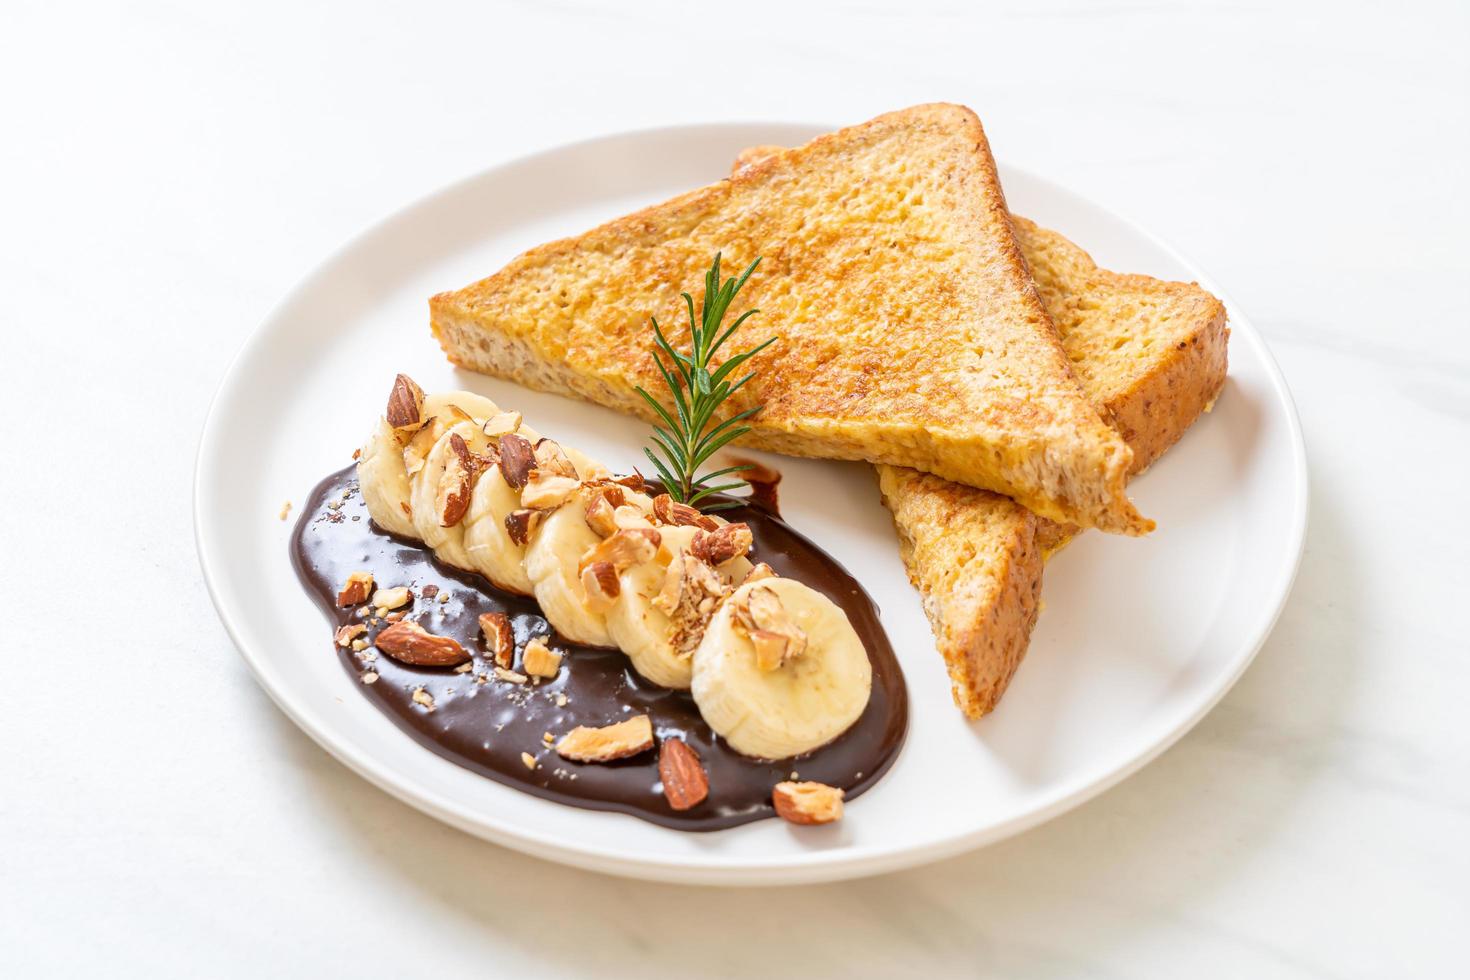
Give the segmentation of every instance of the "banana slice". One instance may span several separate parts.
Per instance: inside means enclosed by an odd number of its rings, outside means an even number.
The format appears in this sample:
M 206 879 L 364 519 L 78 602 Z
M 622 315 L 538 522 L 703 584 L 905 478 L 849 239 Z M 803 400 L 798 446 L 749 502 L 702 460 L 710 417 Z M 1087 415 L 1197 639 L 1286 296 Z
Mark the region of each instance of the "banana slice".
M 359 456 L 358 471 L 360 489 L 371 518 L 385 530 L 412 538 L 419 536 L 411 515 L 411 487 L 403 453 L 415 433 L 395 430 L 380 416 Z M 497 414 L 498 408 L 488 399 L 468 391 L 450 391 L 425 397 L 421 413 L 423 421 L 444 428 L 456 414 L 449 406 L 455 406 L 459 413 L 484 419 Z M 433 431 L 423 437 L 429 446 L 437 439 L 440 431 Z
M 357 469 L 361 494 L 373 521 L 386 531 L 408 537 L 417 537 L 409 511 L 409 482 L 402 455 L 403 445 L 398 433 L 380 416 L 360 454 Z
M 772 577 L 738 587 L 714 615 L 693 658 L 692 692 L 699 710 L 709 726 L 741 754 L 764 759 L 781 759 L 809 752 L 835 739 L 859 718 L 871 697 L 871 665 L 864 646 L 842 610 L 831 600 L 796 580 Z M 761 670 L 756 646 L 751 637 L 752 624 L 765 640 L 794 628 L 805 642 L 788 645 L 791 657 L 772 669 Z M 754 596 L 765 589 L 778 601 L 772 612 L 771 596 Z
M 491 442 L 482 430 L 483 419 L 471 419 L 450 425 L 435 442 L 419 469 L 410 478 L 410 509 L 416 536 L 432 549 L 440 560 L 455 567 L 473 570 L 473 564 L 467 553 L 464 541 L 463 512 L 448 526 L 443 523 L 441 509 L 444 502 L 444 481 L 448 467 L 457 456 L 453 438 L 458 435 L 470 454 L 482 454 Z M 468 506 L 471 489 L 468 483 L 463 486 L 464 506 Z
M 581 557 L 602 540 L 588 525 L 585 518 L 586 506 L 584 495 L 578 492 L 549 515 L 533 536 L 525 550 L 524 569 L 532 587 L 532 592 L 548 622 L 566 639 L 591 646 L 610 647 L 616 646 L 608 632 L 605 616 L 591 609 L 579 573 Z
M 533 591 L 532 582 L 525 569 L 526 547 L 511 538 L 505 523 L 506 518 L 521 507 L 521 494 L 506 481 L 498 464 L 482 474 L 475 487 L 469 510 L 464 520 L 463 544 L 470 566 L 500 588 L 529 596 Z M 570 446 L 562 448 L 575 467 L 579 478 L 584 481 L 607 478 L 607 470 Z M 538 441 L 534 431 L 523 425 L 518 431 L 532 441 Z
M 656 560 L 630 567 L 620 575 L 620 592 L 616 602 L 606 614 L 607 630 L 614 643 L 627 655 L 640 675 L 656 684 L 675 689 L 689 689 L 692 678 L 692 649 L 680 649 L 671 617 L 653 601 L 663 591 L 670 564 L 686 552 L 700 529 L 688 526 L 666 526 L 660 528 L 661 544 Z M 738 557 L 722 565 L 715 573 L 723 587 L 727 588 L 744 579 L 753 566 L 745 557 Z
M 524 568 L 532 586 L 532 592 L 549 623 L 563 636 L 572 641 L 594 646 L 617 647 L 608 630 L 605 615 L 589 597 L 581 576 L 582 560 L 590 550 L 604 543 L 603 537 L 592 530 L 587 521 L 587 505 L 600 494 L 596 487 L 583 486 L 558 508 L 551 512 L 534 533 L 525 551 Z M 626 526 L 652 529 L 651 523 L 637 515 L 652 513 L 652 499 L 641 493 L 624 492 L 626 504 L 618 509 Z M 644 557 L 653 558 L 652 548 Z

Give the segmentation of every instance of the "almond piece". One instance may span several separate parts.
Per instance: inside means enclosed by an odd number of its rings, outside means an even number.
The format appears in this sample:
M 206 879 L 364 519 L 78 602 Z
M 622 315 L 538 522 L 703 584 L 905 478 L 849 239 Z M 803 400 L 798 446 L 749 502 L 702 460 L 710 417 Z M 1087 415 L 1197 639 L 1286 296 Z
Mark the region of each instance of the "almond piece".
M 665 797 L 674 811 L 686 811 L 698 805 L 708 796 L 709 788 L 708 778 L 697 753 L 680 739 L 665 739 L 660 746 L 658 769 Z
M 446 408 L 446 415 L 449 420 L 449 425 L 455 425 L 462 422 L 473 422 L 475 418 L 459 406 L 455 404 L 449 404 Z
M 611 507 L 617 508 L 626 505 L 626 495 L 623 487 L 615 482 L 605 481 L 596 486 L 596 493 L 605 499 Z
M 351 647 L 356 638 L 367 631 L 367 626 L 360 623 L 343 625 L 335 633 L 335 641 L 338 646 L 345 648 Z
M 670 494 L 664 493 L 655 497 L 652 504 L 655 517 L 663 524 L 698 527 L 708 531 L 714 531 L 720 526 L 717 521 L 701 513 L 692 506 L 674 501 Z
M 650 528 L 634 528 L 620 530 L 588 550 L 579 561 L 579 573 L 589 565 L 599 562 L 610 562 L 619 573 L 632 566 L 652 560 L 657 553 L 662 538 L 657 530 Z
M 424 392 L 409 376 L 399 373 L 396 377 L 388 400 L 385 416 L 390 426 L 397 429 L 418 425 L 422 420 L 422 411 L 424 400 Z
M 614 565 L 609 561 L 596 561 L 586 566 L 581 573 L 581 579 L 586 595 L 588 608 L 597 613 L 605 613 L 614 606 L 621 591 L 618 573 Z
M 578 726 L 566 734 L 557 742 L 556 751 L 564 758 L 575 761 L 590 762 L 607 762 L 636 755 L 653 747 L 654 740 L 651 722 L 647 715 L 639 715 L 619 723 L 597 728 Z
M 560 670 L 562 655 L 550 649 L 543 637 L 534 637 L 528 643 L 523 653 L 522 668 L 527 675 L 544 678 L 554 678 Z
M 372 604 L 380 617 L 388 611 L 399 608 L 412 601 L 412 595 L 408 587 L 401 586 L 387 589 L 379 589 L 372 595 Z
M 577 489 L 580 483 L 574 478 L 563 476 L 536 468 L 531 470 L 527 481 L 521 493 L 521 502 L 525 507 L 535 509 L 550 509 L 558 506 L 568 499 Z
M 485 638 L 486 649 L 495 665 L 508 669 L 513 666 L 515 647 L 513 630 L 508 616 L 501 612 L 488 612 L 480 614 L 478 621 Z
M 337 605 L 344 608 L 365 602 L 371 593 L 374 581 L 372 574 L 365 571 L 354 571 L 348 575 L 347 579 L 337 596 Z
M 652 605 L 670 618 L 670 642 L 680 657 L 689 658 L 698 646 L 716 609 L 727 593 L 726 585 L 710 566 L 685 552 L 675 556 L 668 566 L 660 592 L 652 600 Z
M 750 590 L 732 606 L 735 622 L 750 638 L 755 648 L 758 669 L 768 672 L 777 669 L 806 652 L 807 636 L 791 618 L 775 592 L 767 587 L 758 587 Z M 777 643 L 773 637 L 782 637 L 785 643 Z
M 613 514 L 615 523 L 618 529 L 646 528 L 650 523 L 642 510 L 633 504 L 626 504 L 615 508 Z
M 615 508 L 604 495 L 600 494 L 592 498 L 588 505 L 585 514 L 585 519 L 588 526 L 593 532 L 604 538 L 609 537 L 618 530 L 615 514 Z
M 522 413 L 513 411 L 499 413 L 487 419 L 482 428 L 485 435 L 497 439 L 504 435 L 514 433 L 518 431 L 522 422 Z
M 508 485 L 514 489 L 519 490 L 525 486 L 536 463 L 533 449 L 529 441 L 515 433 L 507 433 L 499 438 L 500 465 L 502 473 Z
M 762 580 L 776 576 L 776 574 L 770 565 L 764 562 L 761 562 L 754 565 L 742 581 L 741 585 Z
M 744 523 L 733 523 L 720 526 L 715 531 L 702 533 L 696 536 L 691 545 L 691 553 L 712 566 L 717 568 L 748 553 L 753 543 L 753 536 L 748 525 Z
M 575 466 L 558 443 L 551 439 L 542 437 L 534 446 L 533 453 L 536 468 L 544 474 L 578 480 L 578 475 Z
M 509 537 L 518 545 L 525 546 L 528 542 L 530 537 L 545 519 L 545 512 L 529 509 L 519 509 L 506 516 L 504 523 Z
M 619 485 L 640 493 L 644 492 L 648 487 L 647 481 L 635 469 L 634 473 L 630 475 L 617 478 L 611 481 Z
M 411 478 L 423 468 L 428 454 L 442 433 L 442 428 L 437 417 L 431 417 L 418 429 L 408 441 L 403 450 L 403 455 L 406 472 Z
M 783 782 L 776 785 L 773 791 L 773 803 L 779 816 L 791 823 L 801 825 L 827 824 L 842 819 L 844 790 L 820 783 L 810 782 Z
M 429 633 L 415 621 L 405 620 L 393 624 L 380 632 L 375 639 L 377 649 L 401 662 L 417 666 L 443 667 L 456 665 L 470 659 L 470 654 L 453 638 Z
M 770 631 L 757 629 L 750 632 L 749 637 L 755 650 L 756 666 L 762 672 L 771 672 L 778 669 L 788 661 L 787 652 L 790 645 L 788 639 L 781 634 Z
M 442 527 L 452 527 L 459 524 L 469 509 L 476 467 L 475 462 L 463 438 L 457 433 L 451 433 L 448 441 L 453 453 L 447 461 L 436 492 L 435 507 Z

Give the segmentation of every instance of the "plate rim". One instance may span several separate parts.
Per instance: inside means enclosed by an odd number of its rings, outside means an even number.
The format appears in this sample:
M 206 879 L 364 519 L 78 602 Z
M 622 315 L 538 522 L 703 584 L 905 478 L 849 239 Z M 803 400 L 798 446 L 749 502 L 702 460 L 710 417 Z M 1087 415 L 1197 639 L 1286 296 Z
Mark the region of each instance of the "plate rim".
M 231 358 L 211 398 L 198 439 L 191 494 L 196 554 L 210 599 L 228 636 L 256 680 L 280 711 L 327 752 L 363 778 L 408 805 L 476 837 L 536 857 L 607 874 L 679 884 L 778 885 L 823 882 L 869 876 L 926 864 L 1001 841 L 1048 821 L 1108 791 L 1168 750 L 1219 703 L 1255 659 L 1288 602 L 1302 559 L 1309 516 L 1309 476 L 1305 443 L 1297 406 L 1282 372 L 1264 337 L 1218 284 L 1177 249 L 1126 217 L 1030 169 L 1003 164 L 1000 169 L 1095 210 L 1144 239 L 1177 262 L 1228 307 L 1233 343 L 1247 342 L 1261 362 L 1267 382 L 1285 420 L 1291 453 L 1290 560 L 1279 563 L 1272 591 L 1276 598 L 1247 632 L 1228 676 L 1210 696 L 1168 722 L 1165 734 L 1146 739 L 1144 747 L 1100 775 L 1093 771 L 1055 788 L 1034 807 L 1008 820 L 921 845 L 878 849 L 868 844 L 835 851 L 818 850 L 771 859 L 725 858 L 712 854 L 666 860 L 622 854 L 605 845 L 577 846 L 521 826 L 501 823 L 494 814 L 470 813 L 454 801 L 422 787 L 405 785 L 304 707 L 271 672 L 266 661 L 248 648 L 214 571 L 221 549 L 207 525 L 204 485 L 222 450 L 216 434 L 226 396 L 232 392 L 242 365 L 271 323 L 303 296 L 320 273 L 360 247 L 370 236 L 410 213 L 509 169 L 533 163 L 539 158 L 626 140 L 715 137 L 745 130 L 816 134 L 837 128 L 788 120 L 732 120 L 617 130 L 508 157 L 401 205 L 358 231 L 307 270 L 247 335 Z

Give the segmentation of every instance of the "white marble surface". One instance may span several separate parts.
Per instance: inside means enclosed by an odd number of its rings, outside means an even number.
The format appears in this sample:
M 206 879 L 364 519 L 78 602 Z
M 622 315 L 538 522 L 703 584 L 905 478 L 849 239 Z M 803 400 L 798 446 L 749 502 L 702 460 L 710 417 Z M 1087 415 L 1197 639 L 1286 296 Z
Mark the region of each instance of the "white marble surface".
M 4 370 L 0 590 L 9 614 L 0 630 L 0 972 L 6 976 L 193 975 L 700 975 L 1111 977 L 1463 976 L 1470 897 L 1470 735 L 1463 708 L 1470 667 L 1463 509 L 1470 464 L 1470 319 L 1465 312 L 1470 229 L 1470 14 L 1464 4 L 883 3 L 695 5 L 667 3 L 305 3 L 80 5 L 10 0 L 0 14 L 0 364 Z M 1163 758 L 1103 797 L 1040 829 L 939 866 L 836 886 L 743 892 L 669 888 L 577 873 L 484 844 L 420 816 L 351 775 L 298 732 L 254 685 L 215 619 L 194 561 L 189 499 L 194 446 L 207 402 L 233 351 L 293 281 L 345 238 L 400 204 L 495 161 L 592 133 L 714 118 L 858 119 L 930 98 L 964 101 L 980 111 L 997 152 L 1135 218 L 1208 268 L 1265 331 L 1296 393 L 1311 455 L 1313 519 L 1297 589 L 1259 660 L 1217 710 Z

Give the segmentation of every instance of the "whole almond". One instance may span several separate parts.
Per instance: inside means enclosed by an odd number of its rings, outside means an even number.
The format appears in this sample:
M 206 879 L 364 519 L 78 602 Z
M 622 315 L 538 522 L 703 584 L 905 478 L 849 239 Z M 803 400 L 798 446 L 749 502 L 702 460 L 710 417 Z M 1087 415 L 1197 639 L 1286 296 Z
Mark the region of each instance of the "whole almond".
M 709 791 L 708 778 L 695 751 L 680 739 L 665 739 L 660 746 L 658 768 L 664 794 L 672 809 L 676 811 L 689 810 L 705 800 Z
M 374 642 L 377 648 L 395 659 L 411 665 L 440 667 L 457 665 L 470 659 L 470 654 L 453 638 L 429 633 L 415 621 L 405 620 L 393 624 L 379 633 Z
M 396 377 L 386 408 L 385 417 L 391 427 L 400 428 L 417 425 L 421 422 L 424 394 L 421 388 L 408 376 L 400 373 Z
M 508 485 L 517 490 L 523 489 L 532 471 L 536 466 L 534 450 L 530 442 L 516 433 L 507 433 L 499 438 L 500 465 L 502 473 Z

